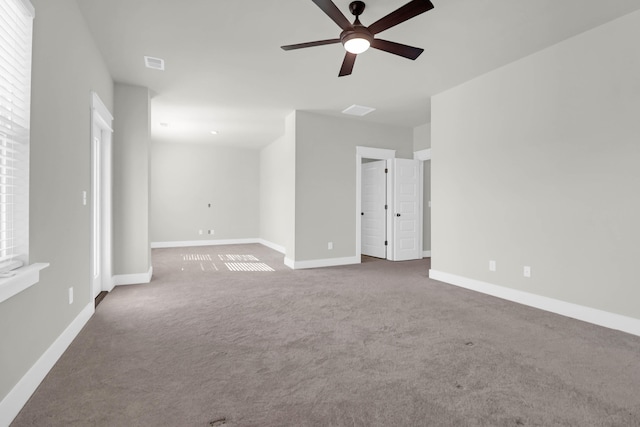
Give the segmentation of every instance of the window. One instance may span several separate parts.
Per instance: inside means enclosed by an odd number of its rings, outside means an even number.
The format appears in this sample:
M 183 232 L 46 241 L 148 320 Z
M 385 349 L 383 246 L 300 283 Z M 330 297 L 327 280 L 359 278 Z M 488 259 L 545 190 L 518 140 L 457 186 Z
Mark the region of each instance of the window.
M 28 200 L 30 105 L 32 32 L 34 9 L 28 0 L 0 0 L 0 272 L 12 269 L 28 262 Z

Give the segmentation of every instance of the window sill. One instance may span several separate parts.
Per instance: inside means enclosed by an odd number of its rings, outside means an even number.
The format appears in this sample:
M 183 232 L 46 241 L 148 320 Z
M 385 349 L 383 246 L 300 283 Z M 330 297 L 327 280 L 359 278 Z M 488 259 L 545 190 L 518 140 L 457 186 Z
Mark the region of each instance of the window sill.
M 39 282 L 39 272 L 50 265 L 47 263 L 36 263 L 25 267 L 15 270 L 16 275 L 8 278 L 0 278 L 0 303 L 1 303 L 17 294 L 35 284 Z

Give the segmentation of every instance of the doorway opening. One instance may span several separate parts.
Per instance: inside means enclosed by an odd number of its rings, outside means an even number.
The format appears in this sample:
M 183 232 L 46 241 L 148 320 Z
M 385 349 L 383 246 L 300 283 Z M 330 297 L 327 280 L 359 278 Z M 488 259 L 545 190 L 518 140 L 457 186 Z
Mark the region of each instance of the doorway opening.
M 423 255 L 422 245 L 423 205 L 423 180 L 422 162 L 415 159 L 395 159 L 395 150 L 379 149 L 367 147 L 356 147 L 356 256 L 361 260 L 363 255 L 395 261 L 421 259 Z

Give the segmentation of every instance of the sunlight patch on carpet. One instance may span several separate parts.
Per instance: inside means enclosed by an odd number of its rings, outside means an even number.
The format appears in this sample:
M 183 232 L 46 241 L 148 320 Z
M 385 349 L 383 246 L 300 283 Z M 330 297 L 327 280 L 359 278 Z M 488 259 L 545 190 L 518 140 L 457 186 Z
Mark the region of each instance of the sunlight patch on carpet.
M 265 263 L 260 261 L 256 256 L 249 254 L 220 254 L 216 256 L 226 267 L 228 271 L 241 272 L 271 272 L 276 271 Z M 198 271 L 207 272 L 224 270 L 224 267 L 218 267 L 214 261 L 217 261 L 215 255 L 207 254 L 181 254 L 182 262 L 181 271 Z
M 212 256 L 209 254 L 183 254 L 182 257 L 183 257 L 183 261 L 212 261 Z
M 248 261 L 255 262 L 259 261 L 259 259 L 253 255 L 246 255 L 230 254 L 226 254 L 224 255 L 218 255 L 221 261 L 244 262 Z
M 253 272 L 262 271 L 276 271 L 266 264 L 261 262 L 252 262 L 250 263 L 225 263 L 226 267 L 231 271 L 249 271 Z
M 212 271 L 219 271 L 219 267 L 215 264 L 213 256 L 210 254 L 181 254 L 182 259 L 183 263 L 181 267 L 181 271 L 188 271 L 199 270 L 203 272 Z

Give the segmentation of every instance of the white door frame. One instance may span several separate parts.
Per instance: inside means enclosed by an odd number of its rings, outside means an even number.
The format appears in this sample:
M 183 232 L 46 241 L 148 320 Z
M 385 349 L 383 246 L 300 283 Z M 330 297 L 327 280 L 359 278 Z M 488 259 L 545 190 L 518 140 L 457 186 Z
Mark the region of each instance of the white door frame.
M 100 248 L 99 270 L 101 271 L 101 282 L 99 291 L 109 291 L 113 290 L 112 267 L 112 137 L 113 131 L 112 127 L 113 117 L 96 92 L 91 92 L 91 137 L 89 141 L 92 147 L 94 138 L 99 138 L 100 142 L 99 152 L 100 166 L 100 173 L 99 177 L 101 198 L 98 202 L 100 222 L 99 226 L 100 230 L 95 230 L 93 224 L 94 213 L 92 209 L 92 230 L 91 235 L 92 245 L 97 234 L 101 243 Z M 93 296 L 97 289 L 93 289 L 94 256 L 91 256 L 91 280 L 92 288 L 91 293 Z M 92 192 L 91 206 L 94 206 Z M 92 167 L 92 183 L 94 171 Z
M 431 148 L 427 149 L 414 152 L 414 159 L 422 161 L 423 165 L 425 161 L 431 161 L 432 155 Z M 423 218 L 425 209 L 431 209 L 431 200 L 423 200 Z M 431 249 L 428 251 L 424 251 L 424 240 L 422 243 L 423 257 L 431 257 Z M 431 178 L 429 176 L 429 183 L 431 182 Z M 423 235 L 424 233 L 424 224 L 423 226 Z M 423 174 L 423 181 L 424 179 L 424 173 Z M 424 165 L 422 170 L 424 171 Z M 431 227 L 430 223 L 428 227 Z
M 363 255 L 367 255 L 383 259 L 387 258 L 387 246 L 385 242 L 387 238 L 387 225 L 388 221 L 387 214 L 388 201 L 387 194 L 387 174 L 386 172 L 388 160 L 370 160 L 372 161 L 362 163 L 361 220 L 361 251 Z M 365 190 L 370 190 L 375 189 L 372 194 Z M 373 201 L 372 197 L 376 203 L 365 203 Z M 366 249 L 367 254 L 364 254 Z
M 361 231 L 362 224 L 361 215 L 361 202 L 362 168 L 362 159 L 385 160 L 395 158 L 396 150 L 384 149 L 360 146 L 356 146 L 356 205 L 355 209 L 356 227 L 356 236 L 355 243 L 357 264 L 361 262 Z
M 431 160 L 431 149 L 423 149 L 425 150 L 415 151 L 414 154 L 414 159 L 417 160 L 424 161 Z

